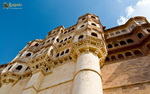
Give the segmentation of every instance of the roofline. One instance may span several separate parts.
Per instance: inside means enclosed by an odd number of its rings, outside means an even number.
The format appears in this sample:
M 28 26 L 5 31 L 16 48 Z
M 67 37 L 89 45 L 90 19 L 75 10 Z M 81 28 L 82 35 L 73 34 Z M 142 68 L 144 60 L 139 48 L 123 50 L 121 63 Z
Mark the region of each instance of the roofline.
M 132 21 L 136 19 L 144 19 L 148 22 L 146 18 L 147 17 L 139 16 L 135 16 L 137 17 L 133 17 L 128 20 L 125 24 L 118 26 L 106 29 L 107 30 L 103 30 L 106 32 L 110 30 L 115 29 L 121 28 L 127 25 Z

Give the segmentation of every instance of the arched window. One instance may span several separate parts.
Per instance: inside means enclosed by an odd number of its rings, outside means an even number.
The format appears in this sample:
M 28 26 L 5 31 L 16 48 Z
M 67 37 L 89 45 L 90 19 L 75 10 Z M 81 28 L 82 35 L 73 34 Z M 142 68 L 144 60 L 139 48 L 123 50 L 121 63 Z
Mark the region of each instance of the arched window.
M 112 61 L 117 60 L 115 56 L 111 56 L 111 59 Z
M 70 29 L 73 30 L 74 30 L 74 28 Z
M 50 70 L 48 69 L 50 68 L 46 68 L 46 71 Z
M 133 43 L 134 41 L 131 39 L 127 39 L 128 44 L 129 43 Z
M 33 46 L 38 46 L 40 44 L 37 43 Z
M 96 26 L 96 24 L 95 23 L 91 23 L 91 25 Z
M 128 32 L 126 30 L 122 30 L 122 33 Z
M 59 53 L 55 56 L 58 57 L 59 57 Z
M 131 52 L 127 52 L 125 53 L 126 57 L 131 57 L 132 55 L 132 53 Z
M 67 41 L 67 37 L 66 39 L 63 41 Z
M 68 49 L 64 52 L 67 53 L 69 52 L 69 49 Z
M 124 59 L 124 56 L 122 54 L 118 54 L 118 59 Z
M 127 43 L 124 41 L 120 41 L 120 45 L 125 45 Z
M 96 19 L 94 16 L 91 16 L 91 18 Z
M 64 54 L 64 50 L 61 54 L 62 56 Z
M 110 36 L 114 36 L 115 34 L 114 33 L 110 33 Z
M 61 35 L 63 32 L 63 30 L 61 30 Z
M 142 33 L 138 33 L 137 37 L 138 35 L 138 38 L 142 38 L 143 36 L 143 34 Z
M 38 64 L 37 66 L 36 64 L 36 68 L 39 68 Z
M 146 45 L 146 46 L 150 52 L 150 43 Z
M 63 33 L 66 34 L 68 32 L 66 31 Z
M 82 21 L 86 19 L 87 18 L 82 18 Z
M 56 38 L 51 39 L 54 40 Z
M 20 65 L 16 67 L 16 70 L 21 70 L 22 69 L 22 65 Z
M 134 50 L 134 54 L 137 56 L 139 56 L 143 55 L 141 51 L 139 50 Z
M 119 30 L 118 32 L 117 30 L 116 34 L 120 34 Z
M 70 31 L 71 30 L 68 30 L 68 34 Z
M 115 47 L 119 46 L 116 42 L 114 45 Z
M 112 48 L 112 45 L 110 44 L 108 44 L 108 48 Z
M 150 34 L 150 29 L 148 29 L 147 30 Z
M 27 57 L 31 56 L 31 53 L 27 53 L 26 56 Z
M 67 39 L 71 39 L 73 37 L 71 36 Z
M 46 43 L 50 42 L 50 40 L 46 40 L 48 41 Z
M 59 39 L 57 37 L 56 41 L 59 42 Z
M 70 61 L 71 59 L 73 58 L 69 56 Z
M 53 31 L 53 35 L 55 32 L 56 31 Z
M 106 57 L 105 61 L 110 61 L 109 57 Z
M 82 25 L 80 28 L 84 27 L 86 25 Z
M 79 39 L 83 39 L 83 37 L 85 36 L 81 35 L 77 38 Z
M 64 41 L 62 40 L 59 42 L 62 43 Z
M 92 32 L 91 35 L 97 37 L 98 37 L 97 34 Z

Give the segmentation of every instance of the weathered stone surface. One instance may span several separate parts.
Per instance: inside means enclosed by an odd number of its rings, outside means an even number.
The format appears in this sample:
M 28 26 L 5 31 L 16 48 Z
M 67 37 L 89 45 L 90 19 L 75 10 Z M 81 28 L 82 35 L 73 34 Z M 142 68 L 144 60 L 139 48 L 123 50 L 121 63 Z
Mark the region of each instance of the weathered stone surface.
M 150 65 L 149 60 L 150 62 L 150 56 L 144 56 L 146 57 L 141 57 L 133 59 L 120 62 L 119 62 L 112 64 L 107 65 L 102 68 L 103 85 L 103 89 L 107 92 L 109 92 L 110 89 L 111 94 L 115 94 L 116 91 L 123 86 L 125 86 L 123 91 L 127 91 L 129 92 L 131 90 L 133 92 L 132 90 L 131 88 L 130 90 L 130 85 L 133 89 L 135 84 L 135 88 L 135 90 L 137 85 L 136 84 L 139 84 L 140 87 L 139 88 L 143 90 L 146 88 L 143 84 L 143 87 L 141 84 L 145 83 L 149 83 L 150 81 Z M 130 94 L 146 94 L 146 93 L 127 93 Z M 123 93 L 116 93 L 119 94 L 125 94 Z M 108 94 L 110 93 L 106 93 L 104 94 Z M 120 91 L 122 91 L 121 89 Z M 140 92 L 142 92 L 141 90 Z

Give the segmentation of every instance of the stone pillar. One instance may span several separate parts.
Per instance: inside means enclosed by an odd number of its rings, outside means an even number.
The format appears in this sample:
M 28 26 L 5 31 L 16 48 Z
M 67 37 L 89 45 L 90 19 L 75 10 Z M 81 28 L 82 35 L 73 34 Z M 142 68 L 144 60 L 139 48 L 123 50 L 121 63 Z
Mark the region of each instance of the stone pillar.
M 74 78 L 73 89 L 72 94 L 103 94 L 102 87 L 101 75 L 100 68 L 100 58 L 99 60 L 98 56 L 94 55 L 95 54 L 88 52 L 90 53 L 82 53 L 82 54 L 78 56 L 77 60 L 76 71 Z
M 8 92 L 11 90 L 9 89 L 11 89 L 13 84 L 11 83 L 5 83 L 5 85 L 4 83 L 0 89 L 0 94 L 12 94 Z
M 37 94 L 37 90 L 38 90 L 43 80 L 44 76 L 44 75 L 40 70 L 39 72 L 33 73 L 33 74 L 29 81 L 22 94 Z

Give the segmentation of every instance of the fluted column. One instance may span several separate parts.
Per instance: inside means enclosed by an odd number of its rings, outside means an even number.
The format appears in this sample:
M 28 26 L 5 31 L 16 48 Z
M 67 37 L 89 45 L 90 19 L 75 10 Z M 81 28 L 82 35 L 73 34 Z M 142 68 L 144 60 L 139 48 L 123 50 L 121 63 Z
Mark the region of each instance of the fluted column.
M 77 60 L 76 71 L 74 78 L 74 80 L 72 94 L 103 94 L 102 87 L 101 75 L 100 68 L 100 60 L 97 56 L 90 52 L 86 53 L 82 53 L 82 54 L 78 56 Z

